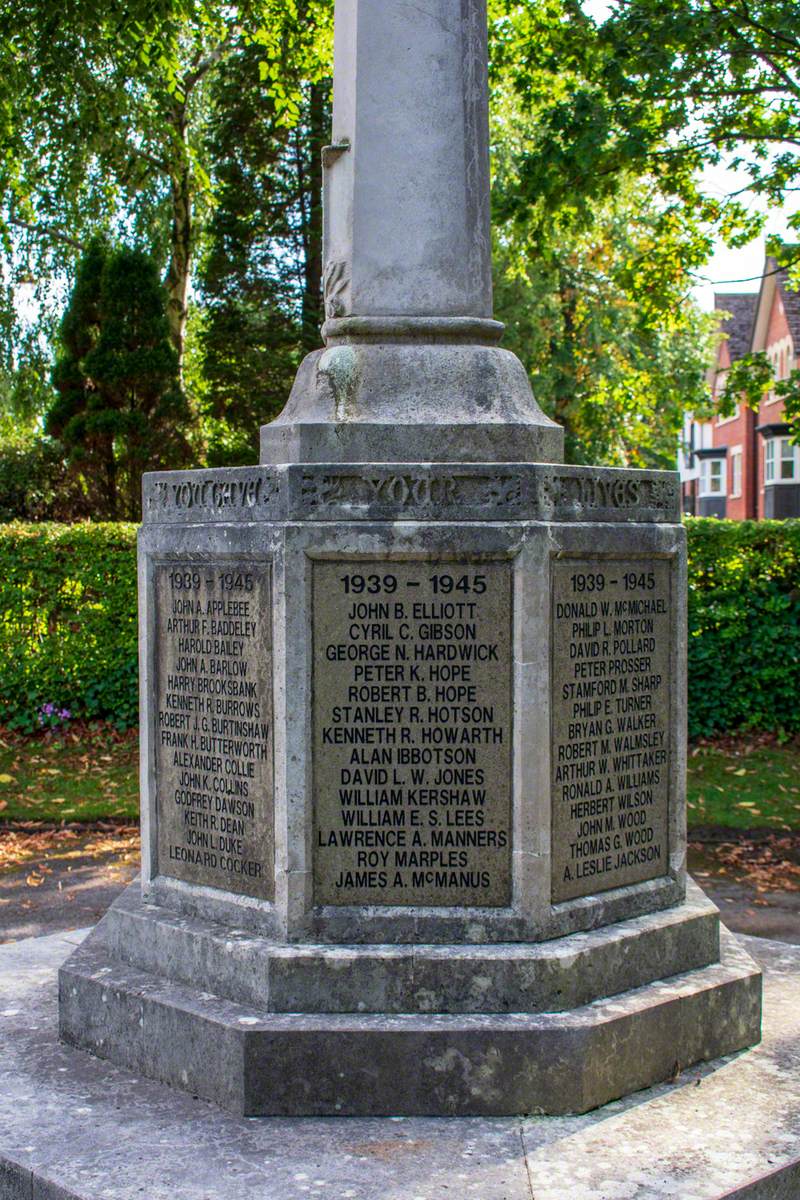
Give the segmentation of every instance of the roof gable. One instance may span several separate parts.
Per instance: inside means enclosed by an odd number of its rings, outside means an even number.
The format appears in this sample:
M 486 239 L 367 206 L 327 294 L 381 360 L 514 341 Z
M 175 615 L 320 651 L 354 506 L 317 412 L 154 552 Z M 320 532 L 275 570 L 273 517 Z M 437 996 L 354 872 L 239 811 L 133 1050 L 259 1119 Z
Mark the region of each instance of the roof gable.
M 800 291 L 792 290 L 788 287 L 789 272 L 788 268 L 780 268 L 777 273 L 777 285 L 783 302 L 785 314 L 795 351 L 800 350 Z
M 716 311 L 723 311 L 729 314 L 719 325 L 720 331 L 727 335 L 727 346 L 731 362 L 734 362 L 750 352 L 752 331 L 758 300 L 758 293 L 715 293 L 714 306 Z M 800 303 L 797 308 L 800 319 Z M 799 302 L 800 294 L 795 294 Z

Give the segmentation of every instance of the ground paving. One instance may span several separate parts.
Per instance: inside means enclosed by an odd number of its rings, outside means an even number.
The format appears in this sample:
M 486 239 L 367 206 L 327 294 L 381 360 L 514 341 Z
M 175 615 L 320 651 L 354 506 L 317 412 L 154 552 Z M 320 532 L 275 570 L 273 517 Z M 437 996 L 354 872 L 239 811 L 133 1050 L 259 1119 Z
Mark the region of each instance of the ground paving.
M 745 939 L 746 948 L 765 968 L 765 1038 L 760 1047 L 717 1063 L 692 1069 L 673 1080 L 579 1118 L 477 1119 L 237 1119 L 212 1106 L 59 1045 L 55 1036 L 57 966 L 82 938 L 80 932 L 24 941 L 0 948 L 0 1056 L 4 1078 L 0 1096 L 0 1200 L 300 1200 L 319 1195 L 327 1200 L 663 1200 L 794 1200 L 800 1193 L 800 948 L 761 939 Z
M 96 923 L 114 900 L 135 877 L 138 870 L 138 858 L 131 837 L 105 834 L 105 849 L 88 851 L 79 844 L 71 848 L 69 857 L 56 854 L 33 856 L 18 867 L 0 872 L 0 944 L 80 928 Z M 729 872 L 720 870 L 708 855 L 702 856 L 690 853 L 690 864 L 705 891 L 720 908 L 726 925 L 734 932 L 780 940 L 800 945 L 800 892 L 776 887 L 765 891 Z M 85 835 L 90 845 L 97 833 Z

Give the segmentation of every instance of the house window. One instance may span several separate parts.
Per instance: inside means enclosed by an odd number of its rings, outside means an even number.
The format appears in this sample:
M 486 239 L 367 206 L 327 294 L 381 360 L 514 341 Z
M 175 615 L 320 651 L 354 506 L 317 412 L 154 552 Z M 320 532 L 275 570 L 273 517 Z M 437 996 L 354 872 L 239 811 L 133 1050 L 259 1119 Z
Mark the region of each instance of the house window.
M 738 419 L 740 415 L 740 405 L 737 401 L 731 414 L 727 416 L 717 416 L 716 423 L 718 427 L 729 423 Z
M 724 494 L 723 470 L 725 464 L 723 458 L 702 459 L 700 466 L 700 496 L 718 496 Z
M 730 461 L 731 465 L 731 487 L 730 496 L 733 498 L 742 496 L 742 451 L 734 451 L 731 455 Z
M 792 483 L 800 481 L 800 446 L 793 446 L 788 438 L 771 438 L 765 442 L 765 483 Z
M 788 438 L 781 438 L 780 442 L 779 465 L 779 478 L 781 482 L 795 482 L 800 475 L 798 460 L 800 448 L 793 446 Z

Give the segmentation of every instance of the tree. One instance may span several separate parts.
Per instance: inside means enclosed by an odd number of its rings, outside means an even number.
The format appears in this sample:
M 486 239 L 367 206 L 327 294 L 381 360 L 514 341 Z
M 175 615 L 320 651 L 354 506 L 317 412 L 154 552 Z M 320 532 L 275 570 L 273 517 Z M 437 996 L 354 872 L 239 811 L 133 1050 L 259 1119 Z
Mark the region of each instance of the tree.
M 144 470 L 182 466 L 190 457 L 186 433 L 192 418 L 180 385 L 177 354 L 171 342 L 161 283 L 155 263 L 143 252 L 127 248 L 112 249 L 95 238 L 79 263 L 74 289 L 61 326 L 62 351 L 53 371 L 53 385 L 58 395 L 46 418 L 46 433 L 60 441 L 92 504 L 95 518 L 138 519 L 141 475 Z
M 665 203 L 654 180 L 629 174 L 617 176 L 606 193 L 591 199 L 569 191 L 540 199 L 526 196 L 524 175 L 531 146 L 536 146 L 538 119 L 518 97 L 515 74 L 495 67 L 493 110 L 496 313 L 507 324 L 506 344 L 517 352 L 529 370 L 538 402 L 565 428 L 567 460 L 621 466 L 672 466 L 684 411 L 697 408 L 705 401 L 711 325 L 687 296 L 690 270 L 708 253 L 706 237 L 690 213 Z
M 208 158 L 217 201 L 208 227 L 207 248 L 200 272 L 200 294 L 205 307 L 200 337 L 205 385 L 204 402 L 211 415 L 209 449 L 211 461 L 250 461 L 256 449 L 259 426 L 283 408 L 301 356 L 319 345 L 322 317 L 322 197 L 321 152 L 330 125 L 330 80 L 308 83 L 299 78 L 291 86 L 300 99 L 297 119 L 288 129 L 249 60 L 256 48 L 230 64 L 230 70 L 216 81 L 209 95 Z
M 764 225 L 764 215 L 749 208 L 736 193 L 720 197 L 702 189 L 700 168 L 724 162 L 747 171 L 749 190 L 763 196 L 769 204 L 780 204 L 800 185 L 800 38 L 795 0 L 617 0 L 608 17 L 598 24 L 577 0 L 544 5 L 532 0 L 493 0 L 497 32 L 496 68 L 513 74 L 515 89 L 537 121 L 536 138 L 520 154 L 518 202 L 561 207 L 565 194 L 572 197 L 576 216 L 615 192 L 619 180 L 630 175 L 653 178 L 662 195 L 736 246 L 754 237 Z M 791 220 L 800 229 L 800 213 Z
M 53 277 L 71 270 L 93 232 L 106 228 L 148 247 L 165 266 L 170 334 L 179 358 L 183 355 L 192 264 L 212 198 L 202 149 L 208 85 L 250 45 L 259 47 L 251 65 L 266 81 L 281 121 L 290 126 L 297 117 L 298 98 L 284 82 L 283 62 L 301 61 L 309 80 L 329 70 L 331 0 L 246 0 L 234 5 L 215 0 L 125 0 L 78 0 L 65 6 L 46 0 L 0 0 L 0 131 L 4 152 L 0 159 L 0 228 L 16 274 L 33 272 L 44 300 Z
M 642 282 L 630 264 L 643 253 L 657 223 L 640 188 L 632 185 L 620 196 L 597 208 L 592 228 L 562 236 L 546 256 L 534 252 L 523 230 L 499 229 L 495 254 L 495 310 L 507 327 L 505 344 L 519 355 L 528 369 L 537 401 L 565 428 L 567 461 L 619 466 L 673 467 L 676 443 L 685 411 L 700 408 L 705 401 L 710 323 L 673 285 L 663 307 L 649 307 L 640 294 Z

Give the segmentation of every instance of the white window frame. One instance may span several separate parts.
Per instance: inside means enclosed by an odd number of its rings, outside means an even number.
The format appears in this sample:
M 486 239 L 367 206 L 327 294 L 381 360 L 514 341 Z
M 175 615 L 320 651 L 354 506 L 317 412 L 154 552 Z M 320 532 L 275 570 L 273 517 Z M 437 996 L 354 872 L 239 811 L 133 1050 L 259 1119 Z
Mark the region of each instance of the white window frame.
M 772 485 L 775 481 L 775 472 L 777 439 L 773 438 L 765 439 L 764 450 L 764 479 L 765 485 Z
M 800 483 L 800 446 L 791 444 L 789 437 L 772 437 L 765 440 L 764 475 L 765 485 L 772 486 L 783 484 L 795 484 Z M 791 474 L 786 477 L 783 473 L 783 463 L 790 463 Z
M 775 394 L 774 385 L 783 378 L 788 378 L 791 373 L 793 356 L 793 344 L 790 336 L 786 336 L 779 342 L 773 344 L 767 352 L 767 357 L 772 369 L 773 379 L 771 388 L 765 397 L 764 405 L 771 406 L 780 402 L 781 397 Z M 782 376 L 780 362 L 782 352 L 784 356 L 784 372 Z
M 728 370 L 724 369 L 718 373 L 714 385 L 714 400 L 718 402 L 724 391 L 727 378 Z M 740 402 L 737 401 L 731 416 L 724 416 L 716 415 L 716 423 L 717 427 L 723 426 L 735 421 L 739 418 L 741 410 Z
M 730 498 L 739 498 L 742 496 L 743 478 L 743 456 L 741 448 L 735 448 L 730 453 L 730 485 L 731 489 L 729 494 Z
M 726 491 L 725 466 L 725 456 L 703 458 L 700 462 L 700 473 L 699 496 L 703 498 L 716 498 L 725 497 Z M 715 466 L 718 470 L 712 470 Z
M 731 415 L 726 417 L 717 416 L 717 426 L 718 428 L 726 425 L 738 420 L 741 414 L 741 406 L 739 402 L 737 402 Z

